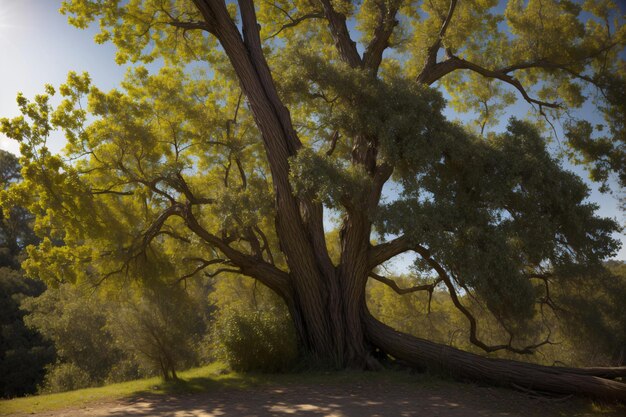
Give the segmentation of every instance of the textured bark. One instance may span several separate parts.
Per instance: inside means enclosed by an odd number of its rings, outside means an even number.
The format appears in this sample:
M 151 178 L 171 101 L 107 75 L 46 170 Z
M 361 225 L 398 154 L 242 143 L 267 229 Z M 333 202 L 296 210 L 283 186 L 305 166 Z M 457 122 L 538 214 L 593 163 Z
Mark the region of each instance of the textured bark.
M 609 376 L 624 375 L 625 368 L 613 368 L 611 372 L 600 368 L 577 369 L 545 366 L 508 360 L 488 358 L 398 332 L 366 313 L 364 319 L 367 334 L 372 343 L 387 353 L 411 365 L 423 368 L 436 368 L 444 370 L 457 377 L 509 387 L 563 394 L 574 394 L 609 400 L 626 401 L 626 384 L 601 377 L 598 375 Z

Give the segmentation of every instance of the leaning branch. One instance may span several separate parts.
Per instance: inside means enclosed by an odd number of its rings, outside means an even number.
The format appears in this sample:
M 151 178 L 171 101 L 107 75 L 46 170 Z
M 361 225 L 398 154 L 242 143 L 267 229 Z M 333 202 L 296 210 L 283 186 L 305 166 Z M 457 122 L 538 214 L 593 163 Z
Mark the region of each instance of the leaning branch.
M 408 364 L 422 368 L 446 369 L 453 376 L 510 387 L 514 385 L 535 390 L 557 393 L 584 395 L 601 399 L 622 401 L 626 401 L 626 384 L 593 376 L 592 372 L 605 373 L 602 369 L 589 370 L 589 374 L 566 368 L 552 367 L 523 362 L 494 358 L 487 358 L 448 346 L 435 343 L 399 332 L 379 321 L 370 314 L 364 314 L 365 330 L 368 340 L 383 351 Z
M 289 274 L 281 270 L 275 266 L 256 257 L 244 253 L 232 247 L 228 242 L 209 232 L 200 224 L 192 212 L 191 205 L 187 205 L 181 215 L 188 228 L 206 243 L 223 253 L 228 260 L 235 266 L 241 269 L 239 272 L 257 279 L 281 296 L 288 300 L 291 296 L 291 284 Z

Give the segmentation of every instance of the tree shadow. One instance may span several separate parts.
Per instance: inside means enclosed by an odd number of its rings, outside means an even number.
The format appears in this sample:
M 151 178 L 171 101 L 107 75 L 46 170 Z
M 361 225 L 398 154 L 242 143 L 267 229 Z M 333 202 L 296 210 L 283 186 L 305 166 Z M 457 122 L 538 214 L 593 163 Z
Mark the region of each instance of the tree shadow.
M 211 416 L 256 417 L 297 415 L 306 417 L 321 416 L 338 417 L 415 416 L 464 417 L 469 416 L 554 417 L 564 415 L 575 416 L 591 416 L 583 402 L 577 400 L 567 403 L 558 403 L 539 401 L 512 391 L 467 385 L 445 385 L 437 387 L 421 387 L 415 384 L 393 383 L 386 381 L 360 381 L 353 384 L 339 383 L 328 383 L 271 385 L 265 383 L 251 388 L 246 375 L 246 381 L 239 377 L 227 378 L 217 381 L 210 378 L 192 378 L 188 380 L 169 383 L 163 387 L 165 394 L 159 396 L 149 392 L 110 408 L 97 410 L 89 415 L 105 417 L 174 416 L 205 417 Z M 609 413 L 604 417 L 621 415 Z
M 214 376 L 193 377 L 189 378 L 164 381 L 160 382 L 149 390 L 138 391 L 133 394 L 134 397 L 157 397 L 161 395 L 180 395 L 201 393 L 205 393 L 223 389 L 240 389 L 245 388 L 257 382 L 257 378 L 249 375 L 243 376 L 235 374 L 229 374 L 217 378 Z

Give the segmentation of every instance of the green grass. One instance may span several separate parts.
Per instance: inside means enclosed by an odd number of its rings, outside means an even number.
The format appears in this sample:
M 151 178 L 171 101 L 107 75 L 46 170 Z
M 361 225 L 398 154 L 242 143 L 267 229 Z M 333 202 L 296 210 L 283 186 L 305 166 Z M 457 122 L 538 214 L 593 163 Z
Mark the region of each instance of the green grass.
M 371 373 L 356 371 L 330 372 L 309 372 L 278 374 L 265 374 L 225 372 L 226 367 L 219 362 L 210 365 L 178 373 L 180 380 L 166 383 L 159 377 L 137 380 L 103 386 L 53 394 L 47 394 L 7 400 L 0 400 L 0 415 L 13 414 L 29 414 L 68 408 L 75 408 L 95 403 L 150 394 L 156 395 L 205 392 L 227 387 L 240 389 L 269 384 L 283 384 L 287 385 L 329 383 L 344 384 L 353 384 L 371 379 Z M 399 371 L 384 371 L 377 374 L 377 379 L 398 383 L 410 383 L 422 386 L 444 384 L 445 382 L 424 374 L 417 375 Z
M 183 392 L 195 392 L 204 391 L 224 386 L 238 386 L 245 387 L 246 383 L 250 383 L 249 379 L 234 373 L 223 374 L 224 365 L 217 363 L 203 367 L 181 372 L 179 376 L 182 381 L 171 383 L 165 383 L 161 378 L 156 377 L 113 384 L 100 387 L 90 388 L 60 393 L 33 396 L 0 401 L 0 415 L 16 413 L 33 413 L 71 407 L 79 407 L 91 403 L 135 396 L 147 393 L 156 394 L 161 394 Z

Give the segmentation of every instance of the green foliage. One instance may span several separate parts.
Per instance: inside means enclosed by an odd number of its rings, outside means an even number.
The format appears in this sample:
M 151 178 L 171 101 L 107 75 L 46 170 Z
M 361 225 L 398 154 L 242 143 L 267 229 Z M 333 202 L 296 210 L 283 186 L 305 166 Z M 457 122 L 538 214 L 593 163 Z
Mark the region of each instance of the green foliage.
M 23 320 L 24 312 L 20 310 L 20 303 L 24 298 L 40 295 L 45 289 L 45 284 L 31 279 L 25 278 L 18 267 L 23 254 L 24 246 L 38 242 L 32 230 L 33 216 L 21 206 L 14 206 L 0 212 L 0 397 L 9 397 L 34 393 L 44 377 L 45 366 L 55 359 L 54 349 L 37 331 L 27 328 Z M 16 157 L 6 151 L 0 150 L 0 188 L 5 189 L 21 180 L 20 167 Z
M 89 374 L 75 364 L 70 362 L 71 363 L 59 363 L 51 366 L 46 374 L 45 382 L 41 390 L 42 393 L 52 393 L 76 390 L 89 387 L 93 385 L 93 380 Z
M 108 315 L 107 328 L 115 339 L 115 346 L 127 355 L 134 358 L 137 363 L 150 374 L 160 373 L 165 379 L 176 379 L 176 371 L 191 367 L 199 362 L 195 349 L 199 341 L 200 336 L 206 332 L 205 325 L 202 319 L 202 306 L 196 302 L 180 287 L 162 287 L 160 288 L 145 288 L 112 305 L 112 310 Z M 118 366 L 109 372 L 119 373 L 125 371 Z
M 239 311 L 227 310 L 221 312 L 215 324 L 217 330 L 215 335 L 218 339 L 222 349 L 219 353 L 232 369 L 238 371 L 245 371 L 278 372 L 287 370 L 294 366 L 298 354 L 295 334 L 289 316 L 283 311 L 270 310 L 266 311 Z
M 453 147 L 444 150 L 444 157 L 434 162 L 424 175 L 405 180 L 405 190 L 401 198 L 382 207 L 379 213 L 378 227 L 381 233 L 405 234 L 429 249 L 434 256 L 453 270 L 458 284 L 467 290 L 475 291 L 496 316 L 512 323 L 531 318 L 534 313 L 535 292 L 527 276 L 529 267 L 545 262 L 556 270 L 569 271 L 570 275 L 581 273 L 580 268 L 599 268 L 601 261 L 614 254 L 620 244 L 610 234 L 619 227 L 613 220 L 594 217 L 595 206 L 584 201 L 589 192 L 586 185 L 576 176 L 562 169 L 557 161 L 551 157 L 536 129 L 526 123 L 511 120 L 507 133 L 490 137 L 488 141 L 459 135 Z M 435 171 L 439 175 L 425 175 Z
M 136 287 L 126 291 L 98 292 L 88 287 L 79 287 L 65 284 L 55 288 L 50 288 L 38 297 L 24 300 L 22 307 L 30 313 L 25 317 L 26 323 L 52 341 L 57 352 L 58 361 L 50 367 L 42 387 L 47 393 L 128 380 L 147 375 L 161 374 L 165 378 L 175 377 L 177 371 L 198 364 L 197 346 L 199 339 L 206 331 L 202 291 L 193 296 L 179 287 Z
M 614 366 L 623 366 L 626 362 L 626 307 L 623 301 L 626 296 L 626 265 L 622 262 L 609 262 L 608 271 L 594 276 L 587 276 L 579 283 L 565 283 L 559 286 L 555 296 L 555 301 L 560 308 L 556 313 L 561 321 L 563 334 L 570 341 L 573 360 L 582 363 L 591 360 L 599 364 Z
M 566 136 L 571 147 L 576 151 L 571 154 L 571 158 L 576 162 L 590 166 L 590 176 L 595 181 L 601 182 L 606 190 L 612 172 L 617 174 L 619 183 L 622 187 L 626 186 L 626 69 L 623 64 L 618 74 L 608 74 L 603 76 L 598 80 L 603 94 L 607 102 L 603 107 L 606 124 L 608 125 L 608 132 L 604 132 L 604 125 L 598 125 L 595 130 L 588 121 L 579 121 L 568 123 L 566 127 Z
M 24 300 L 21 307 L 29 313 L 24 319 L 28 326 L 35 329 L 53 343 L 57 352 L 58 361 L 47 374 L 44 390 L 50 391 L 75 389 L 74 382 L 82 387 L 100 384 L 107 380 L 111 368 L 118 362 L 124 360 L 122 353 L 114 344 L 111 333 L 106 331 L 107 307 L 94 292 L 90 294 L 89 289 L 74 288 L 68 285 L 63 285 L 56 288 L 50 288 L 38 297 Z M 62 385 L 65 381 L 70 385 Z
M 213 314 L 212 326 L 213 330 L 210 334 L 213 358 L 227 362 L 232 369 L 242 371 L 278 372 L 287 370 L 293 367 L 298 356 L 296 335 L 286 307 L 283 302 L 266 288 L 245 281 L 240 278 L 231 277 L 227 280 L 216 281 L 215 290 L 209 295 L 216 308 Z

